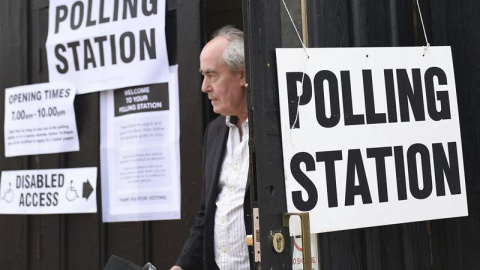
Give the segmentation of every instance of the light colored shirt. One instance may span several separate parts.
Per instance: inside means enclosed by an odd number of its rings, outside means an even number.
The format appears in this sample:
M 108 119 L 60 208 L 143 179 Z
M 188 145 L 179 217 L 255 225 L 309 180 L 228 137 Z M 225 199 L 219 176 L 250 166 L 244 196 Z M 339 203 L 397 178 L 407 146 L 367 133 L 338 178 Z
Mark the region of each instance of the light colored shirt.
M 243 207 L 247 182 L 249 163 L 248 134 L 248 120 L 242 124 L 241 130 L 234 124 L 230 122 L 231 118 L 227 117 L 226 123 L 229 128 L 229 132 L 226 147 L 226 151 L 219 180 L 219 187 L 220 191 L 216 203 L 217 208 L 215 216 L 214 237 L 215 260 L 220 270 L 250 270 L 248 251 L 245 241 L 246 233 L 244 219 L 244 212 Z

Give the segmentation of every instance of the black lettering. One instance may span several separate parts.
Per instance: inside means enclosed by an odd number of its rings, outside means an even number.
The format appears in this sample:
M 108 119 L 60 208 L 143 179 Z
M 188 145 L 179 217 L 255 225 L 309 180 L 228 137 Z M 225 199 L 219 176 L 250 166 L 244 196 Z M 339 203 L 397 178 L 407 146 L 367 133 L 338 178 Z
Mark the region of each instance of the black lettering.
M 105 65 L 104 56 L 104 48 L 103 44 L 107 39 L 107 37 L 105 36 L 100 36 L 102 37 L 98 37 L 94 38 L 94 42 L 98 43 L 99 51 L 100 57 L 99 55 L 100 61 L 100 66 L 104 66 Z
M 425 116 L 424 105 L 422 88 L 421 79 L 420 69 L 412 69 L 413 89 L 410 82 L 406 69 L 397 69 L 398 90 L 400 113 L 400 117 L 402 122 L 406 122 L 410 121 L 410 116 L 408 108 L 409 103 L 414 117 L 416 121 L 425 121 Z
M 17 175 L 16 178 L 16 187 L 18 190 L 21 186 L 22 188 L 22 177 L 19 175 Z
M 37 196 L 39 196 L 39 205 L 43 207 L 44 205 L 45 207 L 45 193 L 41 192 L 43 193 L 41 193 Z
M 110 35 L 110 44 L 112 59 L 112 65 L 115 65 L 117 62 L 116 50 L 115 35 Z
M 156 49 L 155 28 L 151 28 L 153 29 L 150 29 L 150 41 L 146 34 L 146 30 L 141 30 L 140 33 L 140 60 L 145 60 L 145 49 L 148 53 L 149 59 L 156 59 Z
M 25 196 L 25 201 L 26 201 L 25 205 L 28 207 L 30 207 L 32 204 L 32 195 L 30 193 L 26 193 Z
M 56 7 L 55 26 L 55 34 L 59 32 L 59 27 L 61 22 L 65 21 L 65 20 L 67 17 L 68 11 L 68 7 L 65 5 L 61 5 Z
M 20 195 L 19 202 L 19 206 L 25 206 L 25 200 L 24 195 L 22 192 Z
M 105 0 L 100 0 L 100 4 L 99 15 L 100 13 L 99 19 L 99 23 L 108 23 L 110 21 L 110 17 L 105 17 L 104 10 L 105 3 L 104 5 Z
M 45 94 L 45 95 L 47 98 L 48 99 L 52 99 L 60 97 L 63 97 L 62 89 L 47 89 L 49 90 L 44 90 Z
M 58 96 L 58 90 L 54 89 L 52 90 L 46 90 L 44 91 L 46 96 L 50 99 L 55 98 Z
M 149 0 L 143 0 L 142 3 L 142 11 L 145 16 L 155 15 L 157 14 L 157 10 L 158 2 L 157 0 L 153 0 L 147 1 Z M 147 6 L 149 2 L 150 3 L 150 10 L 149 7 Z
M 72 49 L 73 56 L 74 60 L 75 70 L 78 71 L 80 69 L 78 56 L 77 47 L 80 46 L 80 42 L 78 41 L 73 42 L 67 43 L 67 46 Z
M 64 181 L 65 177 L 64 174 L 59 174 L 58 177 L 58 187 L 63 187 L 64 185 Z
M 138 0 L 124 0 L 123 18 L 124 20 L 127 19 L 127 15 L 129 14 L 127 12 L 128 10 L 131 18 L 136 18 L 137 16 L 137 12 Z
M 66 58 L 62 55 L 61 56 L 60 50 L 64 52 L 66 51 L 66 50 L 65 46 L 61 44 L 57 44 L 55 47 L 55 55 L 58 60 L 63 64 L 63 68 L 61 65 L 56 65 L 56 67 L 57 71 L 61 74 L 64 74 L 68 72 L 68 62 Z
M 432 192 L 432 179 L 429 150 L 425 145 L 417 143 L 410 146 L 407 152 L 407 157 L 410 191 L 412 196 L 418 199 L 424 199 L 430 196 Z M 420 189 L 418 176 L 417 159 L 417 153 L 420 157 L 423 174 L 423 189 Z
M 47 206 L 51 206 L 52 204 L 52 200 L 53 194 L 49 192 L 46 194 L 46 204 Z
M 42 188 L 44 186 L 43 175 L 38 174 L 36 178 L 37 188 Z M 46 187 L 48 188 L 47 185 Z M 45 180 L 47 180 L 46 178 Z
M 58 187 L 58 185 L 56 185 L 57 180 L 57 176 L 59 175 L 56 174 L 51 174 L 50 178 L 51 182 L 51 187 Z
M 385 82 L 386 96 L 387 105 L 388 119 L 389 123 L 394 123 L 398 121 L 397 118 L 397 112 L 396 101 L 394 84 L 393 71 L 392 69 L 387 69 L 385 70 L 384 71 Z
M 316 152 L 316 162 L 325 162 L 325 170 L 327 190 L 328 202 L 328 207 L 338 207 L 338 198 L 337 193 L 336 178 L 335 161 L 342 160 L 342 151 L 327 151 L 323 152 Z
M 385 158 L 392 155 L 392 147 L 382 147 L 378 148 L 367 148 L 367 158 L 375 158 L 376 171 L 379 197 L 379 202 L 388 202 L 387 178 L 386 173 L 386 169 Z
M 96 25 L 96 21 L 91 19 L 92 15 L 92 9 L 93 3 L 92 5 L 92 0 L 89 0 L 88 5 L 87 17 L 87 21 L 86 25 L 87 27 L 90 26 Z
M 458 159 L 456 143 L 454 142 L 448 142 L 448 148 L 450 165 L 446 157 L 445 151 L 441 143 L 434 143 L 432 146 L 434 166 L 436 184 L 436 188 L 437 196 L 445 196 L 445 176 L 449 186 L 450 192 L 453 195 L 461 194 L 459 166 Z
M 30 180 L 29 182 L 30 176 L 28 175 L 27 174 L 24 178 L 24 186 L 25 184 L 24 188 L 29 188 L 30 186 Z
M 49 186 L 48 183 L 48 174 L 45 174 L 45 179 L 44 177 L 45 183 L 45 187 L 47 188 L 51 188 L 52 187 L 51 183 Z
M 53 206 L 57 206 L 58 204 L 58 192 L 55 192 L 53 196 L 54 200 L 53 201 Z
M 135 56 L 135 37 L 133 33 L 131 32 L 124 32 L 120 37 L 120 54 L 121 58 L 124 63 L 129 63 L 133 61 Z M 126 39 L 128 38 L 129 40 L 129 56 L 127 56 L 127 51 L 125 47 Z
M 315 76 L 314 80 L 315 102 L 317 122 L 323 127 L 329 128 L 335 126 L 339 123 L 340 117 L 339 93 L 338 88 L 338 82 L 336 77 L 334 73 L 327 70 L 323 70 L 318 72 Z M 330 102 L 330 117 L 327 117 L 326 112 L 324 81 L 327 81 L 328 83 Z
M 359 149 L 352 149 L 348 151 L 347 171 L 346 180 L 345 206 L 354 205 L 354 198 L 356 195 L 360 195 L 362 199 L 363 204 L 371 204 L 372 200 L 369 188 L 365 170 L 361 153 Z M 355 185 L 355 174 L 358 178 L 359 185 Z
M 72 30 L 76 30 L 80 28 L 83 22 L 84 12 L 84 6 L 83 2 L 79 1 L 77 1 L 72 5 L 71 12 L 71 23 L 70 21 L 71 28 Z M 77 22 L 75 22 L 77 12 L 78 10 L 78 18 L 79 18 Z
M 403 147 L 401 146 L 395 146 L 394 149 L 395 168 L 396 172 L 397 184 L 398 200 L 406 200 L 407 198 L 406 178 L 405 173 L 405 164 L 403 152 Z
M 344 121 L 346 126 L 351 125 L 361 125 L 365 123 L 364 114 L 357 114 L 357 115 L 353 113 L 353 104 L 351 91 L 351 87 L 350 72 L 348 71 L 341 71 L 340 74 L 341 74 L 342 94 L 343 101 L 344 117 Z
M 311 81 L 308 75 L 304 73 L 300 72 L 287 72 L 286 75 L 287 85 L 288 103 L 290 124 L 289 127 L 292 128 L 300 128 L 300 120 L 297 116 L 298 109 L 299 105 L 304 105 L 309 103 L 312 97 L 312 86 Z M 302 82 L 303 79 L 302 88 L 302 94 L 299 98 L 297 90 L 297 82 Z
M 32 205 L 34 206 L 38 206 L 39 202 L 39 198 L 38 200 L 39 195 L 37 193 L 33 193 L 31 197 L 32 199 Z
M 299 184 L 304 188 L 309 198 L 305 201 L 302 196 L 302 191 L 292 191 L 292 200 L 294 205 L 298 210 L 303 211 L 308 211 L 312 210 L 316 206 L 318 199 L 318 193 L 315 186 L 312 181 L 308 178 L 300 168 L 300 164 L 304 163 L 306 167 L 306 171 L 315 171 L 315 162 L 313 158 L 309 153 L 301 152 L 294 155 L 291 160 L 290 164 L 290 168 L 292 175 Z
M 119 0 L 114 0 L 114 14 L 113 21 L 117 21 L 118 20 L 119 6 Z
M 437 97 L 435 97 L 435 89 L 433 79 L 435 77 L 437 77 L 439 85 L 447 85 L 447 78 L 445 72 L 441 69 L 437 67 L 430 67 L 425 73 L 425 87 L 427 103 L 428 113 L 432 120 L 437 121 L 444 119 L 451 119 L 450 107 L 449 100 L 448 91 L 437 91 Z M 437 111 L 436 100 L 440 101 L 440 105 L 441 109 Z
M 367 124 L 371 124 L 386 123 L 386 113 L 376 113 L 375 108 L 375 103 L 373 89 L 372 74 L 372 70 L 362 70 L 364 89 L 365 106 L 366 112 L 366 116 Z
M 31 179 L 30 186 L 32 188 L 37 188 L 36 178 L 35 175 L 32 175 L 30 181 Z M 29 178 L 27 174 L 26 180 L 27 179 Z
M 86 39 L 84 43 L 84 68 L 85 70 L 88 69 L 88 65 L 91 64 L 92 64 L 93 68 L 96 68 L 97 64 L 96 63 L 94 54 L 93 49 L 91 45 L 90 40 Z

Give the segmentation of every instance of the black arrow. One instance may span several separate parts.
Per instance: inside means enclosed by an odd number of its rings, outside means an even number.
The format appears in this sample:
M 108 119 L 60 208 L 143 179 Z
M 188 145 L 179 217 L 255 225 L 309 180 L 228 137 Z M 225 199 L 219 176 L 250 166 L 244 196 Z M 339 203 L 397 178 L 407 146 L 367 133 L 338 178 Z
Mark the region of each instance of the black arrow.
M 85 198 L 86 198 L 87 201 L 90 195 L 93 191 L 93 188 L 91 184 L 90 185 L 88 178 L 87 181 L 83 183 L 83 193 L 82 197 Z

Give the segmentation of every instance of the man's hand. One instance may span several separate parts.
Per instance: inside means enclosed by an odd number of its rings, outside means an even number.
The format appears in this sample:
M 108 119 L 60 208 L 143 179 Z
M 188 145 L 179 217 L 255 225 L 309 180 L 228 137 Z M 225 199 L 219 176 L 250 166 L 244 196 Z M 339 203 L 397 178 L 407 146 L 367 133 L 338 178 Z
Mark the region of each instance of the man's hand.
M 170 270 L 184 270 L 179 266 L 172 266 L 174 267 L 170 268 Z

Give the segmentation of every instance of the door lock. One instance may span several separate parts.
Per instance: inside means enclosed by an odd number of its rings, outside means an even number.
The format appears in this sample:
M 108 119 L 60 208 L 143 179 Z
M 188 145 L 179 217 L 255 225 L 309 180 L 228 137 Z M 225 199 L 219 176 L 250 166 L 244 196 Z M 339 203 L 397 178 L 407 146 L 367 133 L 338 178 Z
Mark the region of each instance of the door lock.
M 274 250 L 278 253 L 282 253 L 285 247 L 285 240 L 282 234 L 278 232 L 274 234 L 272 243 Z

